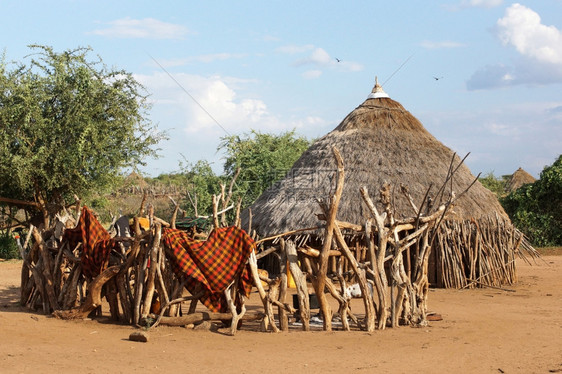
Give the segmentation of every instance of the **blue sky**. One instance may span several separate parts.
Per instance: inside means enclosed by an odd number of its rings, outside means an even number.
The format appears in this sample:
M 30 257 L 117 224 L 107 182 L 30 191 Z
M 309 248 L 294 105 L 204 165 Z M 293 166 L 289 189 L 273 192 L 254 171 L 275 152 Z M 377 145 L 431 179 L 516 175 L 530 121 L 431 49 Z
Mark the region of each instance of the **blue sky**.
M 153 104 L 150 119 L 171 138 L 161 143 L 161 158 L 148 160 L 142 171 L 151 176 L 179 170 L 180 161 L 210 160 L 219 173 L 222 169 L 222 155 L 216 151 L 222 135 L 248 133 L 251 129 L 276 133 L 294 129 L 299 134 L 311 138 L 320 137 L 335 128 L 344 117 L 366 99 L 377 76 L 385 91 L 419 119 L 436 138 L 461 155 L 471 152 L 466 162 L 473 173 L 509 174 L 522 167 L 536 177 L 562 153 L 562 0 L 535 1 L 469 0 L 409 2 L 372 1 L 166 1 L 22 1 L 0 0 L 0 33 L 3 37 L 0 46 L 8 60 L 23 61 L 31 44 L 49 45 L 58 51 L 89 45 L 110 66 L 131 72 L 146 88 Z

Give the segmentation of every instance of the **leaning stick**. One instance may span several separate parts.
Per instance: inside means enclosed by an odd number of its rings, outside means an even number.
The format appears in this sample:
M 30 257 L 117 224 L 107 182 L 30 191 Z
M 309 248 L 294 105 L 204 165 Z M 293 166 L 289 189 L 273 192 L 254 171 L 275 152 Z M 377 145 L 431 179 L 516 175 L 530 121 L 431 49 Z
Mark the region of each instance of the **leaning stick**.
M 469 279 L 467 279 L 469 282 L 478 284 L 486 287 L 500 290 L 510 292 L 516 292 L 516 290 L 499 287 L 483 283 L 475 280 Z

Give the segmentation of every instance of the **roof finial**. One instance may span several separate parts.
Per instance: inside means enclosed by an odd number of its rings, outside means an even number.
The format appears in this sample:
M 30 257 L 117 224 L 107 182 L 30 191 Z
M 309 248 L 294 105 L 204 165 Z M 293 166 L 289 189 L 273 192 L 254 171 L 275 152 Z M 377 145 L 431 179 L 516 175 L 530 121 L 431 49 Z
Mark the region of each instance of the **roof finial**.
M 389 98 L 389 95 L 385 92 L 384 91 L 382 87 L 378 82 L 378 78 L 376 75 L 375 80 L 375 85 L 371 92 L 367 98 L 367 99 L 378 98 Z

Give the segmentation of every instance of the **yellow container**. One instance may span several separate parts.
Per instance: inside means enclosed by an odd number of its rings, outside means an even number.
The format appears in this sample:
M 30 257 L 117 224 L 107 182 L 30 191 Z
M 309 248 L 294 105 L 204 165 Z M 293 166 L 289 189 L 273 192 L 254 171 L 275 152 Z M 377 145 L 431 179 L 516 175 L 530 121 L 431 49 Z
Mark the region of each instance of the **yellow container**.
M 290 288 L 296 288 L 296 285 L 294 280 L 292 274 L 289 269 L 289 267 L 287 264 L 287 287 Z

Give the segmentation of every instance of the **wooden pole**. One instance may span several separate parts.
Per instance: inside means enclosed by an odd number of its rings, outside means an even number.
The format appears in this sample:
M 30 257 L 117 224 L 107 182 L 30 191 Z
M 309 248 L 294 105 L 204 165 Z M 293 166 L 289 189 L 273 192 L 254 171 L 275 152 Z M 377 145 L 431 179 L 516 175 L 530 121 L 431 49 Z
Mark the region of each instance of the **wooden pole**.
M 248 263 L 250 264 L 251 273 L 254 280 L 255 285 L 257 289 L 263 304 L 266 315 L 263 321 L 263 329 L 267 331 L 268 325 L 270 326 L 274 332 L 279 332 L 278 326 L 276 326 L 273 312 L 272 305 L 269 301 L 266 293 L 259 277 L 256 257 L 255 250 L 252 250 Z
M 330 203 L 326 217 L 326 224 L 324 241 L 319 260 L 320 265 L 318 273 L 315 278 L 313 283 L 319 303 L 323 318 L 323 329 L 326 331 L 332 331 L 332 312 L 324 291 L 328 267 L 329 253 L 332 245 L 332 241 L 336 224 L 336 218 L 339 204 L 343 190 L 345 173 L 343 160 L 339 151 L 335 146 L 332 150 L 337 165 L 336 184 L 336 189 Z
M 141 318 L 144 317 L 150 313 L 151 306 L 154 294 L 155 289 L 156 271 L 159 266 L 158 259 L 158 250 L 160 247 L 160 243 L 162 227 L 158 222 L 155 226 L 155 236 L 154 234 L 150 255 L 150 266 L 147 280 L 146 285 L 146 293 L 144 297 L 144 302 L 142 308 Z
M 287 254 L 287 260 L 289 264 L 289 269 L 294 280 L 297 292 L 297 296 L 299 304 L 299 312 L 303 331 L 310 331 L 310 308 L 308 288 L 307 286 L 306 277 L 302 272 L 298 263 L 298 256 L 295 243 L 290 240 L 286 242 L 285 247 Z
M 375 221 L 375 225 L 377 229 L 377 249 L 376 254 L 371 251 L 372 255 L 376 258 L 376 262 L 373 265 L 373 270 L 375 279 L 375 286 L 383 291 L 378 293 L 380 304 L 378 310 L 378 323 L 377 328 L 383 330 L 386 326 L 386 322 L 388 315 L 387 297 L 388 283 L 384 264 L 388 240 L 388 230 L 385 226 L 384 218 L 379 214 L 377 209 L 369 196 L 368 191 L 366 187 L 361 187 L 360 192 L 364 201 L 368 207 Z
M 288 280 L 287 273 L 287 256 L 284 239 L 280 241 L 280 276 L 279 295 L 279 299 L 278 299 L 281 304 L 285 304 L 287 293 Z M 278 313 L 280 325 L 280 330 L 285 332 L 289 330 L 288 318 L 286 309 L 282 307 L 278 307 Z

